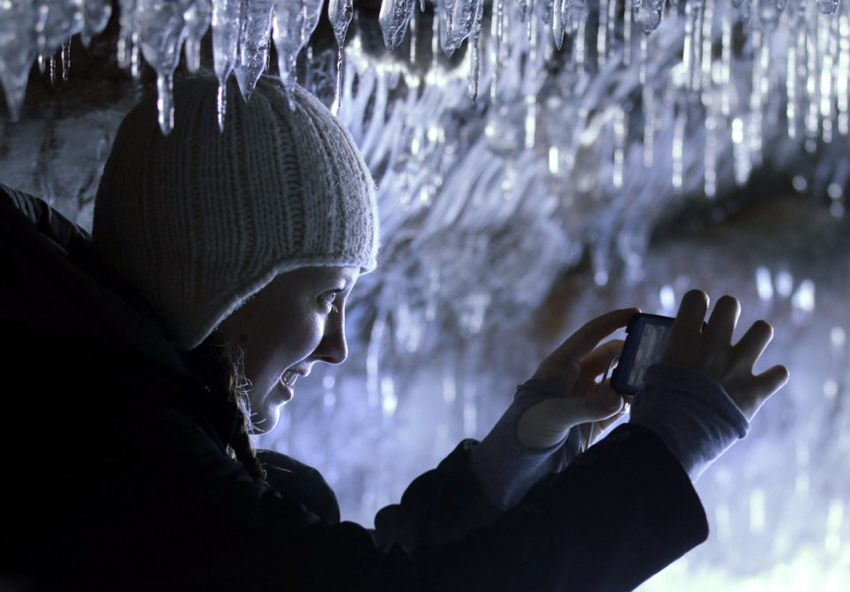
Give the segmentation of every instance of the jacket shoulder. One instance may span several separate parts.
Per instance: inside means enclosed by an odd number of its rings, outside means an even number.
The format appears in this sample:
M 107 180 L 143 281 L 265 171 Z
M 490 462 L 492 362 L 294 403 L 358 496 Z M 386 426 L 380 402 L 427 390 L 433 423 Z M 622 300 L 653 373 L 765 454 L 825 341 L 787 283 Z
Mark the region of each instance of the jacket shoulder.
M 257 450 L 257 456 L 266 472 L 266 480 L 281 496 L 301 503 L 311 512 L 331 524 L 336 524 L 340 522 L 340 511 L 336 496 L 319 471 L 312 467 L 281 453 L 269 450 Z

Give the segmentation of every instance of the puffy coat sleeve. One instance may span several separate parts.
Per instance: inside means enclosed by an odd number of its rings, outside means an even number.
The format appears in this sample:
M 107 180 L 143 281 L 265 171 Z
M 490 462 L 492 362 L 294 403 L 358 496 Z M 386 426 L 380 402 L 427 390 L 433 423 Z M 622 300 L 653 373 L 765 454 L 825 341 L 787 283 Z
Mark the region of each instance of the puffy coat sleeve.
M 126 451 L 127 483 L 120 488 L 122 512 L 114 509 L 77 541 L 67 567 L 72 571 L 96 555 L 98 569 L 74 574 L 83 589 L 328 590 L 424 591 L 630 590 L 706 538 L 705 514 L 684 470 L 654 435 L 639 426 L 623 426 L 560 473 L 535 486 L 517 506 L 497 517 L 479 518 L 482 525 L 451 539 L 433 534 L 437 529 L 428 521 L 470 523 L 455 504 L 427 499 L 431 491 L 445 494 L 464 485 L 441 486 L 439 481 L 452 475 L 463 478 L 462 447 L 436 470 L 413 483 L 398 507 L 383 511 L 378 522 L 413 525 L 417 545 L 380 544 L 368 530 L 350 522 L 331 525 L 307 510 L 301 503 L 284 499 L 268 486 L 256 484 L 185 416 L 152 408 L 153 404 L 134 396 L 124 411 L 157 436 L 139 447 L 141 434 L 126 426 L 112 437 Z M 455 514 L 442 514 L 442 508 L 454 508 Z

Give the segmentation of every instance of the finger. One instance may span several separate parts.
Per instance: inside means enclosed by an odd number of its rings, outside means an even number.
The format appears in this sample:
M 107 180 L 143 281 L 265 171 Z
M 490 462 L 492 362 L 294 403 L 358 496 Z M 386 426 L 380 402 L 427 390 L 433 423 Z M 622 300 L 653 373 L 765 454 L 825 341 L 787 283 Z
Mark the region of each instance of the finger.
M 777 365 L 754 377 L 756 385 L 756 389 L 761 399 L 765 400 L 779 390 L 787 383 L 790 376 L 788 369 L 785 366 Z
M 786 383 L 789 377 L 788 370 L 783 366 L 779 365 L 773 367 L 761 374 L 755 377 L 750 389 L 748 389 L 746 398 L 743 400 L 734 400 L 749 422 L 751 421 L 765 402 Z
M 716 304 L 704 332 L 706 336 L 712 343 L 717 344 L 730 345 L 735 327 L 741 312 L 741 308 L 737 299 L 728 295 L 720 298 Z
M 552 356 L 564 359 L 572 359 L 579 360 L 585 356 L 603 339 L 618 329 L 626 326 L 630 318 L 640 310 L 636 308 L 629 308 L 610 312 L 595 318 L 584 325 L 573 334 L 553 352 Z
M 564 418 L 568 417 L 570 422 L 577 424 L 591 422 L 597 422 L 618 415 L 624 404 L 622 397 L 613 391 L 604 394 L 587 396 L 579 398 L 565 399 L 560 400 L 563 404 L 558 410 Z
M 675 321 L 671 330 L 670 343 L 677 343 L 685 336 L 696 334 L 701 332 L 706 313 L 709 303 L 709 299 L 706 293 L 700 290 L 691 290 L 683 296 Z
M 752 369 L 755 364 L 773 337 L 773 329 L 771 325 L 765 321 L 759 320 L 753 324 L 739 341 L 732 349 L 733 360 L 736 366 L 740 368 Z
M 582 370 L 591 376 L 595 377 L 605 372 L 608 368 L 611 362 L 612 357 L 617 356 L 622 350 L 624 345 L 624 341 L 619 339 L 606 342 L 600 345 L 591 352 L 581 359 L 581 364 Z

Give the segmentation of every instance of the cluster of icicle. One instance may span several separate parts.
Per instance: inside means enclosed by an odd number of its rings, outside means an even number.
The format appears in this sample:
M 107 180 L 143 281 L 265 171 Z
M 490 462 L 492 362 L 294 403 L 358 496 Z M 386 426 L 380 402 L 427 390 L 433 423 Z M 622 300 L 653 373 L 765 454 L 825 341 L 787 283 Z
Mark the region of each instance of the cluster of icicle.
M 157 72 L 160 114 L 159 123 L 163 133 L 169 133 L 173 125 L 171 93 L 174 72 L 184 51 L 188 70 L 195 72 L 200 65 L 200 40 L 212 28 L 215 72 L 221 83 L 222 93 L 229 75 L 234 74 L 246 101 L 267 64 L 272 33 L 279 58 L 280 77 L 288 89 L 295 83 L 295 61 L 317 26 L 323 5 L 323 0 L 119 0 L 120 35 L 117 50 L 119 64 L 138 76 L 141 68 L 140 55 Z M 35 0 L 16 2 L 1 0 L 0 5 L 0 75 L 13 121 L 17 118 L 24 96 L 28 74 L 37 58 L 42 63 L 60 48 L 66 53 L 69 37 L 80 33 L 84 43 L 104 29 L 111 15 L 110 0 Z M 329 11 L 338 41 L 342 45 L 353 14 L 352 0 L 330 0 Z M 219 124 L 223 126 L 225 101 L 220 101 Z
M 323 0 L 119 0 L 120 37 L 117 50 L 119 64 L 138 76 L 141 67 L 139 53 L 157 73 L 160 104 L 160 127 L 167 134 L 174 122 L 171 98 L 172 79 L 183 49 L 190 72 L 198 69 L 200 40 L 212 26 L 215 71 L 223 93 L 228 76 L 235 75 L 246 100 L 268 62 L 270 38 L 274 40 L 279 58 L 279 74 L 288 89 L 295 83 L 295 62 L 316 28 L 324 4 Z M 17 118 L 24 95 L 28 73 L 37 59 L 42 69 L 49 64 L 53 73 L 53 53 L 62 51 L 63 72 L 67 73 L 69 38 L 79 33 L 84 43 L 103 30 L 112 13 L 109 0 L 4 0 L 0 2 L 0 77 L 13 121 Z M 622 36 L 626 49 L 623 62 L 628 66 L 632 29 L 636 27 L 647 35 L 657 29 L 665 13 L 666 0 L 625 0 L 626 7 L 616 0 L 601 0 L 594 7 L 584 0 L 492 0 L 489 20 L 494 23 L 493 32 L 501 43 L 507 12 L 517 11 L 531 39 L 536 28 L 549 28 L 553 45 L 561 50 L 567 32 L 583 52 L 591 13 L 597 12 L 598 31 L 596 41 L 599 66 L 604 66 L 616 34 Z M 477 96 L 480 49 L 485 8 L 485 0 L 436 0 L 441 49 L 450 56 L 468 37 L 470 48 L 470 87 L 473 97 Z M 379 17 L 386 47 L 393 50 L 401 43 L 416 11 L 426 11 L 426 0 L 383 0 Z M 762 22 L 774 27 L 790 0 L 731 0 L 748 21 L 752 12 Z M 353 14 L 353 0 L 329 0 L 327 13 L 340 49 L 337 68 L 341 70 L 342 49 Z M 701 32 L 699 23 L 706 21 L 710 0 L 689 0 L 685 9 L 690 35 Z M 840 0 L 816 0 L 822 14 L 836 13 Z M 220 101 L 219 125 L 224 126 L 224 101 Z M 790 1 L 795 11 L 805 11 L 805 3 Z

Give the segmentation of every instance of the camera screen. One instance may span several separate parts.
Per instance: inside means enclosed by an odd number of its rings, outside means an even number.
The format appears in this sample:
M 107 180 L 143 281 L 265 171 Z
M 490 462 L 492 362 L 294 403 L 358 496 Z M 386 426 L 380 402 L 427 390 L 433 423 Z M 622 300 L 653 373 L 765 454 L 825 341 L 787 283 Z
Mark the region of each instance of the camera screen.
M 643 387 L 645 374 L 648 368 L 659 359 L 667 342 L 670 325 L 653 324 L 648 322 L 640 327 L 639 344 L 628 378 L 628 384 L 638 389 Z

